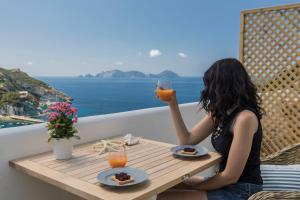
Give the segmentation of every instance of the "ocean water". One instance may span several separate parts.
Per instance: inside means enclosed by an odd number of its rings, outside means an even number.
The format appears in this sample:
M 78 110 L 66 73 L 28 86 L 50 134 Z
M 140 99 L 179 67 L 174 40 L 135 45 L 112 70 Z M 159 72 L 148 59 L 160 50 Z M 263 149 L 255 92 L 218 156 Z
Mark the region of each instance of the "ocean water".
M 14 120 L 10 121 L 0 121 L 0 129 L 2 128 L 6 128 L 19 126 L 23 126 L 32 124 L 32 123 L 20 121 Z
M 73 104 L 78 110 L 79 117 L 111 113 L 120 112 L 153 107 L 165 106 L 166 104 L 155 98 L 154 93 L 157 81 L 157 79 L 110 79 L 88 78 L 52 77 L 37 77 L 41 80 L 74 98 Z M 172 86 L 176 91 L 179 104 L 180 103 L 197 102 L 203 87 L 203 83 L 201 78 L 188 78 L 182 78 L 170 80 L 172 82 Z

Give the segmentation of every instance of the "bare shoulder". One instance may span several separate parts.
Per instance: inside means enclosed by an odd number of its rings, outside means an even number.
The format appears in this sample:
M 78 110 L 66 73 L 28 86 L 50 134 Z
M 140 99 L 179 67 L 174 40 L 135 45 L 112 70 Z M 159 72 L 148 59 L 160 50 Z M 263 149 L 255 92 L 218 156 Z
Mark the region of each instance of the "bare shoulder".
M 257 117 L 255 113 L 249 110 L 244 110 L 240 112 L 237 117 L 237 120 L 242 121 L 251 121 L 255 122 L 254 121 L 258 122 L 258 121 Z
M 254 134 L 256 131 L 258 127 L 258 119 L 255 113 L 249 110 L 242 110 L 238 115 L 236 119 L 235 126 L 235 128 L 240 128 L 246 130 L 250 131 L 249 132 Z

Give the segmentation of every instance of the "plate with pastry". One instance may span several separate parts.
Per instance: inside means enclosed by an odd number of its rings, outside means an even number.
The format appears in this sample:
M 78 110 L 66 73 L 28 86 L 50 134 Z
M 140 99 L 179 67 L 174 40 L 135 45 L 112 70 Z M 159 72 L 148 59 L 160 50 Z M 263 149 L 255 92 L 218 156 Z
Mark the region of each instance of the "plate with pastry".
M 103 185 L 114 187 L 123 187 L 135 185 L 145 182 L 148 178 L 148 174 L 143 170 L 134 168 L 126 167 L 124 168 L 114 168 L 103 171 L 98 174 L 97 178 L 99 182 Z
M 208 154 L 208 150 L 205 148 L 200 146 L 194 145 L 183 145 L 179 146 L 176 146 L 171 148 L 171 152 L 172 151 L 174 156 L 190 158 L 195 158 L 203 156 Z

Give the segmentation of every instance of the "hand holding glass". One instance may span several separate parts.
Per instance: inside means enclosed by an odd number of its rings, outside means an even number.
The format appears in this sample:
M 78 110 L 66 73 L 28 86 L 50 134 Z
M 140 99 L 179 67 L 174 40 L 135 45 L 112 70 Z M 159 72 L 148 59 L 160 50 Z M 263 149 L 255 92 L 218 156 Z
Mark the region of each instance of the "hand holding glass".
M 160 99 L 164 101 L 168 101 L 167 102 L 172 100 L 172 96 L 173 96 L 175 92 L 172 88 L 172 84 L 171 81 L 166 81 L 158 80 L 157 85 L 156 94 L 158 97 Z

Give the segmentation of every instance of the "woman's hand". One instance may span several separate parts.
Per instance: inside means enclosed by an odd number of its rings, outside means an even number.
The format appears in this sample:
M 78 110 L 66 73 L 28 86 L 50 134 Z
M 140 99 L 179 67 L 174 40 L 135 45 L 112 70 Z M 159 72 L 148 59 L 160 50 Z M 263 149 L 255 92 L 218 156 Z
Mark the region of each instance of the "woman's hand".
M 183 182 L 184 183 L 187 185 L 189 185 L 194 186 L 203 182 L 204 181 L 204 177 L 200 176 L 194 176 L 190 178 Z
M 189 180 L 184 181 L 181 183 L 175 186 L 174 185 L 174 189 L 197 189 L 197 186 L 203 182 L 204 180 L 204 178 L 200 176 L 194 176 L 188 179 Z

